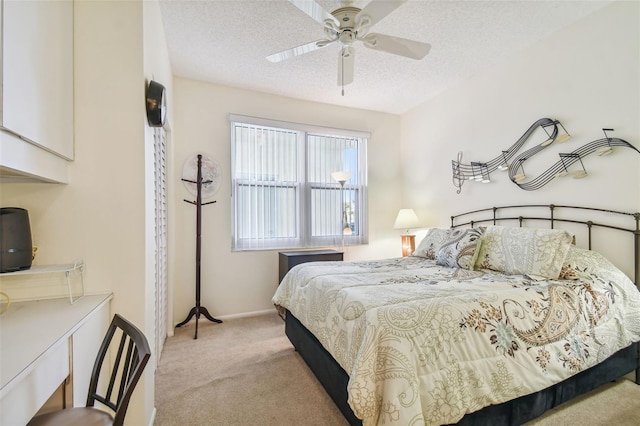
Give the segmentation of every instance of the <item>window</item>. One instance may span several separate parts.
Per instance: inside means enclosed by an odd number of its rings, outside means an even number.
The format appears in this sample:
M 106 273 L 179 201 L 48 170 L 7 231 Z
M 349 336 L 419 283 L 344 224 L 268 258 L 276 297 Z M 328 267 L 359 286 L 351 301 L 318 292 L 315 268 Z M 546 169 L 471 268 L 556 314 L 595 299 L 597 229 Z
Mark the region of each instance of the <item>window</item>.
M 369 133 L 325 128 L 231 115 L 232 191 L 232 249 L 237 250 L 253 250 L 363 244 L 367 243 L 367 222 L 366 146 Z M 352 173 L 344 188 L 330 176 L 338 170 Z

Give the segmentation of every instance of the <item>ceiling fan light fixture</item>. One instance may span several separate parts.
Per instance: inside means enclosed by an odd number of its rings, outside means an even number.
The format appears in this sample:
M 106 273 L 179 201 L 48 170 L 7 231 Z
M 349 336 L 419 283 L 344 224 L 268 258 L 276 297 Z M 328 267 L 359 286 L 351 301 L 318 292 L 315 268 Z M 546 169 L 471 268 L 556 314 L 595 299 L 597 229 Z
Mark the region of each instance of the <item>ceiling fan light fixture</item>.
M 354 32 L 349 29 L 344 29 L 338 36 L 338 41 L 345 46 L 351 46 L 352 43 L 357 40 L 357 36 Z

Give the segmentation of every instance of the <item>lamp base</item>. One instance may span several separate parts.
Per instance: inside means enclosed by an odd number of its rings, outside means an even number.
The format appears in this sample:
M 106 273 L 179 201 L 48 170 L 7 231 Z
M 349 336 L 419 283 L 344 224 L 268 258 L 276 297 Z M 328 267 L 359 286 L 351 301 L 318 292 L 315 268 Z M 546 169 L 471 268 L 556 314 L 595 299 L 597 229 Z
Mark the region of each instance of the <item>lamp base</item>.
M 415 235 L 403 234 L 405 235 L 401 235 L 402 247 L 402 256 L 405 257 L 409 256 L 411 254 L 415 251 Z

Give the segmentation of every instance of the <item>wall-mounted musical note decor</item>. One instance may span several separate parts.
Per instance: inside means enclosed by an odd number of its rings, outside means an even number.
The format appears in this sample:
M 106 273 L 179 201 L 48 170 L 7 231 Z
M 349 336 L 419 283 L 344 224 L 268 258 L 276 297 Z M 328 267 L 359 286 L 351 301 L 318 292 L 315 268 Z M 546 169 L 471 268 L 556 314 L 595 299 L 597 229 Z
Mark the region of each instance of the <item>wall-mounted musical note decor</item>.
M 600 156 L 605 156 L 613 152 L 614 147 L 623 147 L 630 148 L 639 153 L 638 149 L 622 139 L 609 137 L 607 133 L 615 129 L 603 128 L 605 138 L 592 141 L 568 153 L 559 153 L 560 159 L 544 172 L 536 177 L 529 179 L 524 167 L 526 161 L 554 143 L 558 144 L 569 140 L 571 136 L 559 121 L 548 118 L 542 118 L 533 123 L 530 127 L 508 150 L 502 151 L 502 154 L 487 162 L 471 162 L 467 164 L 462 163 L 462 152 L 458 153 L 456 160 L 452 160 L 453 182 L 459 195 L 464 183 L 468 181 L 486 183 L 491 182 L 490 174 L 496 171 L 507 171 L 510 180 L 524 190 L 530 191 L 539 189 L 555 178 L 571 175 L 575 178 L 582 178 L 588 175 L 582 159 L 591 154 L 595 153 Z M 542 128 L 548 136 L 544 141 L 518 155 L 516 155 L 531 136 L 538 128 Z M 581 169 L 569 171 L 570 167 L 579 161 Z M 561 135 L 558 126 L 563 130 Z

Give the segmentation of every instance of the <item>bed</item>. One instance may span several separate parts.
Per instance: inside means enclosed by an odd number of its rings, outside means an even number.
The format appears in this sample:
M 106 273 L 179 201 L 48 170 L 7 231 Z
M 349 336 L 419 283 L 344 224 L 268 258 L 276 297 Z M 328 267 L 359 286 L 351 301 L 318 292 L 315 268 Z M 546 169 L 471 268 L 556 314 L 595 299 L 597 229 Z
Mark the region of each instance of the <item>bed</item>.
M 596 228 L 621 235 L 602 240 L 624 243 L 633 262 L 633 278 L 638 282 L 640 241 L 639 214 L 571 206 L 529 205 L 484 209 L 452 216 L 451 229 L 430 230 L 411 257 L 375 261 L 306 263 L 292 268 L 282 281 L 272 301 L 286 311 L 285 330 L 291 342 L 320 381 L 350 424 L 376 425 L 463 424 L 521 424 L 574 397 L 634 371 L 638 382 L 638 343 L 640 339 L 640 294 L 628 276 L 591 247 Z M 564 225 L 585 227 L 585 235 L 557 229 Z M 584 213 L 598 214 L 598 220 L 584 219 Z M 585 248 L 573 245 L 575 237 Z M 543 216 L 534 212 L 544 208 Z M 549 222 L 543 229 L 540 221 Z

